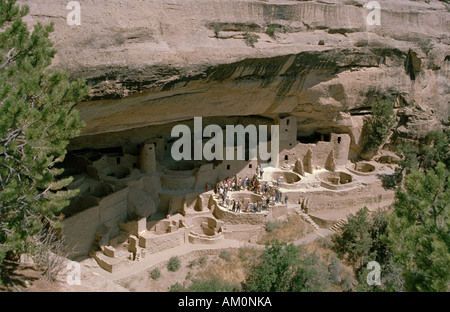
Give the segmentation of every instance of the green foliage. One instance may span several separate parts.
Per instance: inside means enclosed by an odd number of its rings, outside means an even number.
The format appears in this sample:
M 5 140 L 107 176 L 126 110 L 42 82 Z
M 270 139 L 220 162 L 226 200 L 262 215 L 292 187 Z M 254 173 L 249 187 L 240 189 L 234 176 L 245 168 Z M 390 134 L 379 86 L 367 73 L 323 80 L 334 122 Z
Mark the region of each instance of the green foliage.
M 232 257 L 232 253 L 228 250 L 222 250 L 219 255 L 219 259 L 220 258 L 226 261 L 230 261 Z
M 333 249 L 341 259 L 343 259 L 348 263 L 355 265 L 359 269 L 369 256 L 373 241 L 371 236 L 370 229 L 369 212 L 366 207 L 357 212 L 355 215 L 352 214 L 348 216 L 348 222 L 341 227 L 342 231 L 341 234 L 332 238 L 334 244 Z
M 450 269 L 450 235 L 449 228 L 450 196 L 450 176 L 448 168 L 442 163 L 438 163 L 435 169 L 424 172 L 414 170 L 405 177 L 404 188 L 397 190 L 393 213 L 390 217 L 388 227 L 390 236 L 393 243 L 392 247 L 395 261 L 402 266 L 406 290 L 417 291 L 449 291 Z
M 341 234 L 333 237 L 332 239 L 334 243 L 333 249 L 340 258 L 352 265 L 359 281 L 359 285 L 357 289 L 360 291 L 401 291 L 403 288 L 403 282 L 398 265 L 394 263 L 392 252 L 392 243 L 389 237 L 387 228 L 388 224 L 388 213 L 384 210 L 379 210 L 374 212 L 370 215 L 367 208 L 363 208 L 354 215 L 348 216 L 348 223 L 343 225 Z M 368 271 L 365 266 L 371 261 L 376 261 L 380 264 L 382 274 L 381 287 L 367 285 L 366 279 Z
M 280 32 L 280 31 L 284 33 L 287 31 L 287 27 L 279 24 L 269 24 L 266 28 L 265 33 L 271 37 L 274 38 L 276 37 L 276 33 L 277 31 Z
M 392 102 L 385 100 L 377 100 L 372 106 L 372 116 L 365 118 L 362 133 L 362 153 L 376 152 L 381 144 L 386 140 L 390 133 L 390 128 L 394 125 L 395 121 L 393 106 Z
M 244 290 L 251 292 L 287 292 L 310 291 L 324 291 L 329 285 L 329 275 L 327 267 L 316 253 L 304 255 L 300 258 L 300 250 L 292 244 L 288 245 L 274 240 L 271 244 L 267 243 L 264 251 L 259 258 L 257 262 L 251 269 L 246 279 Z
M 276 25 L 272 24 L 268 25 L 265 32 L 266 32 L 266 34 L 273 38 L 274 36 L 275 38 Z
M 30 251 L 34 243 L 31 239 L 42 227 L 41 219 L 53 221 L 56 214 L 69 203 L 70 198 L 76 195 L 76 190 L 66 190 L 65 187 L 71 182 L 71 178 L 57 179 L 64 171 L 56 167 L 64 158 L 69 140 L 78 135 L 82 126 L 77 111 L 72 108 L 87 95 L 88 89 L 83 81 L 69 82 L 68 75 L 58 72 L 51 72 L 47 70 L 56 52 L 52 47 L 52 43 L 48 37 L 53 30 L 52 24 L 46 26 L 36 24 L 31 34 L 22 19 L 29 11 L 28 7 L 15 5 L 15 0 L 0 1 L 0 248 L 0 261 L 7 255 L 17 258 L 21 254 Z
M 236 292 L 240 291 L 239 285 L 235 284 L 231 284 L 216 277 L 210 279 L 193 279 L 192 284 L 187 287 L 178 283 L 171 286 L 169 290 L 171 292 Z
M 341 263 L 338 258 L 334 257 L 333 257 L 331 262 L 328 268 L 329 269 L 331 281 L 336 284 L 338 284 L 342 282 L 342 276 L 341 278 L 342 268 Z
M 254 48 L 255 47 L 255 43 L 257 43 L 260 36 L 256 34 L 246 32 L 244 35 L 244 40 L 247 45 Z
M 404 171 L 408 174 L 414 170 L 427 170 L 434 169 L 439 161 L 446 165 L 447 169 L 450 168 L 450 130 L 443 131 L 445 132 L 435 131 L 430 131 L 421 143 L 419 147 L 408 143 L 406 143 L 399 145 L 397 154 L 402 158 L 400 165 L 400 171 Z
M 154 280 L 157 280 L 161 275 L 161 273 L 159 269 L 157 268 L 153 269 L 150 273 L 150 277 Z
M 219 38 L 219 34 L 221 30 L 221 28 L 219 24 L 214 24 L 214 30 L 215 38 Z
M 175 256 L 176 257 L 171 257 L 169 260 L 167 267 L 169 271 L 173 272 L 177 271 L 180 267 L 180 262 L 179 258 Z
M 207 257 L 208 256 L 202 256 L 198 258 L 198 264 L 201 266 L 203 266 L 205 263 L 206 265 Z
M 185 292 L 186 290 L 184 286 L 177 282 L 177 283 L 174 284 L 170 286 L 169 291 L 170 292 Z
M 282 227 L 282 224 L 280 222 L 276 221 L 270 221 L 266 223 L 265 230 L 270 233 L 271 232 L 275 231 L 274 230 Z

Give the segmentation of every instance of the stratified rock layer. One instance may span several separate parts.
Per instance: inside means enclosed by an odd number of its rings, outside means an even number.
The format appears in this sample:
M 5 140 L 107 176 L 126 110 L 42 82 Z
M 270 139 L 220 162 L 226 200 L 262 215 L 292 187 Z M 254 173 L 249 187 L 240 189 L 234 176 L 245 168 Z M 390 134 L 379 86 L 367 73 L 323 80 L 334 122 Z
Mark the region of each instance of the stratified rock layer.
M 55 22 L 54 42 L 58 52 L 53 66 L 66 70 L 74 77 L 85 77 L 92 87 L 91 100 L 77 105 L 86 124 L 80 137 L 73 141 L 72 148 L 113 146 L 134 135 L 140 129 L 191 119 L 195 116 L 210 117 L 227 116 L 259 116 L 273 118 L 279 115 L 297 115 L 299 135 L 325 129 L 351 134 L 353 148 L 358 144 L 363 117 L 368 114 L 374 99 L 381 96 L 391 99 L 401 111 L 407 120 L 398 131 L 399 136 L 410 138 L 420 137 L 429 130 L 439 128 L 441 120 L 447 120 L 449 113 L 449 5 L 441 1 L 379 1 L 381 8 L 381 25 L 367 25 L 367 15 L 372 11 L 365 7 L 366 1 L 336 1 L 176 0 L 142 1 L 138 0 L 85 0 L 81 2 L 81 26 L 68 26 L 66 19 L 68 13 L 66 0 L 21 1 L 31 6 L 30 22 Z

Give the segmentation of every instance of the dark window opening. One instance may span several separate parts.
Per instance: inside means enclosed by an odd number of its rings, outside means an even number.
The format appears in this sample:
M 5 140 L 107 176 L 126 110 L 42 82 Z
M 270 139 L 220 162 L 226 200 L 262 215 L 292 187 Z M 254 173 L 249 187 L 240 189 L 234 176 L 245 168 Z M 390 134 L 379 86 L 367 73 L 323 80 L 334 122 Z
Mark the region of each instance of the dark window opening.
M 122 147 L 114 147 L 110 148 L 106 148 L 98 149 L 95 151 L 101 154 L 104 155 L 106 155 L 112 157 L 117 156 L 123 156 L 123 152 Z
M 249 168 L 251 169 L 252 168 L 252 164 L 249 164 Z
M 115 159 L 117 160 L 116 161 L 117 165 L 119 165 L 121 161 L 121 158 L 119 157 Z
M 284 159 L 287 160 L 288 160 L 288 155 L 285 155 Z
M 227 165 L 227 170 L 230 170 L 230 165 Z
M 287 119 L 287 126 L 289 126 L 290 120 L 291 119 Z
M 330 142 L 331 140 L 331 134 L 324 134 L 316 132 L 315 132 L 308 136 L 298 136 L 297 138 L 300 142 L 305 144 L 312 143 L 317 143 L 320 141 Z
M 339 145 L 341 142 L 341 137 L 338 137 L 337 141 Z

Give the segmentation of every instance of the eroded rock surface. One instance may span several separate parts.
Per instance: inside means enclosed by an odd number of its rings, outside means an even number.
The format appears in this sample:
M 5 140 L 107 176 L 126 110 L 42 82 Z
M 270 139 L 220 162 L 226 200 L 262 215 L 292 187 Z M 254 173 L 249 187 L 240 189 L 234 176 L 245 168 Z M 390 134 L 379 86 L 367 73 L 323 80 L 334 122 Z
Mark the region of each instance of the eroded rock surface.
M 273 118 L 280 114 L 297 115 L 299 133 L 310 133 L 315 130 L 326 129 L 350 134 L 354 145 L 358 145 L 363 116 L 370 113 L 370 106 L 376 96 L 382 95 L 394 101 L 397 107 L 411 106 L 416 120 L 426 120 L 427 128 L 438 128 L 441 120 L 447 120 L 449 112 L 449 36 L 449 5 L 442 1 L 379 1 L 381 8 L 381 25 L 367 25 L 366 18 L 371 11 L 364 6 L 368 1 L 329 0 L 325 1 L 188 0 L 128 1 L 81 1 L 81 26 L 68 26 L 66 0 L 34 0 L 25 2 L 31 7 L 30 22 L 55 22 L 54 42 L 58 52 L 54 66 L 66 70 L 74 77 L 85 77 L 92 87 L 91 100 L 78 106 L 87 125 L 80 138 L 73 142 L 73 148 L 115 145 L 125 137 L 133 137 L 133 129 L 190 119 L 195 116 L 209 117 L 224 116 L 262 116 Z M 410 137 L 423 136 L 423 126 L 413 125 L 399 130 L 401 134 Z M 248 42 L 249 34 L 260 36 L 256 42 Z M 105 140 L 104 133 L 115 133 Z

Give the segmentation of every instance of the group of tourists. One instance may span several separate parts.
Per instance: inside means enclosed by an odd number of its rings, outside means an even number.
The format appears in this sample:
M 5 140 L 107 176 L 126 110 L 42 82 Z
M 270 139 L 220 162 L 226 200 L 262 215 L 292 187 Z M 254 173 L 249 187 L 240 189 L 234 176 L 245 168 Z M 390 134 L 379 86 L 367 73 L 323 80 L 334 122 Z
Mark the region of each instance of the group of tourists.
M 259 165 L 256 170 L 256 174 L 251 178 L 242 178 L 236 176 L 232 178 L 226 178 L 215 185 L 213 189 L 216 196 L 218 196 L 224 206 L 234 212 L 261 212 L 263 208 L 266 209 L 270 206 L 282 202 L 282 195 L 278 188 L 280 185 L 280 179 L 277 180 L 276 185 L 270 185 L 269 182 L 261 183 L 264 171 Z M 243 207 L 244 203 L 240 201 L 230 198 L 230 191 L 240 191 L 245 190 L 251 191 L 262 196 L 262 200 L 256 201 L 253 203 L 248 203 Z M 285 195 L 284 202 L 286 205 L 288 201 L 288 195 Z M 209 191 L 209 185 L 207 185 L 207 191 Z

